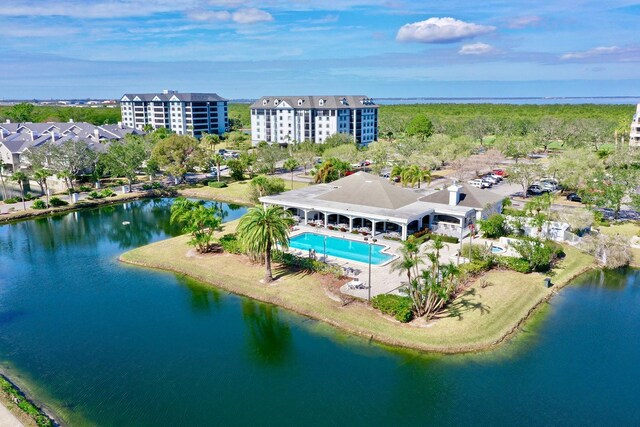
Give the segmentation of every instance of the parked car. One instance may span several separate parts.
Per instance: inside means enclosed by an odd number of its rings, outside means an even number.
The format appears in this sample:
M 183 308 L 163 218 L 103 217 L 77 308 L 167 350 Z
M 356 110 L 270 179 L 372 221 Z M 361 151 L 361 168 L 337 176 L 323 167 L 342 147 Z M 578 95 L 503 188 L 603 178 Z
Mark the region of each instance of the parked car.
M 503 177 L 503 178 L 508 176 L 507 172 L 503 169 L 494 169 L 492 172 L 495 174 L 500 176 Z
M 582 203 L 582 200 L 580 196 L 576 193 L 571 193 L 566 196 L 567 200 L 575 202 Z
M 474 187 L 483 189 L 484 188 L 489 188 L 490 186 L 490 184 L 488 182 L 484 181 L 481 179 L 476 179 L 468 181 L 468 184 Z
M 481 178 L 486 181 L 491 182 L 492 185 L 495 185 L 499 183 L 500 181 L 499 179 L 494 177 L 490 175 L 486 175 Z
M 503 177 L 502 176 L 492 172 L 493 173 L 487 174 L 490 176 L 498 180 L 498 181 L 502 181 L 503 179 Z
M 534 185 L 530 185 L 527 190 L 527 193 L 533 195 L 538 195 L 543 193 L 544 192 L 545 192 L 542 187 L 536 184 L 532 184 Z

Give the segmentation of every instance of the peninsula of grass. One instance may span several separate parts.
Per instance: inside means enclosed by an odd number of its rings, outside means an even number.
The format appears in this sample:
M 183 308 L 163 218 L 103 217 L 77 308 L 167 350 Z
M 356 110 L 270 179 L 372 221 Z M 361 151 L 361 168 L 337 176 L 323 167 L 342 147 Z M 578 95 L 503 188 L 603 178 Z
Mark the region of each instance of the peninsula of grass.
M 544 287 L 544 274 L 523 274 L 510 271 L 492 271 L 480 277 L 459 296 L 439 318 L 428 323 L 419 318 L 406 325 L 382 314 L 361 300 L 345 304 L 334 292 L 344 281 L 334 277 L 289 270 L 279 265 L 274 269 L 276 281 L 268 285 L 262 284 L 263 266 L 251 263 L 247 257 L 225 253 L 198 255 L 187 244 L 188 236 L 180 236 L 138 248 L 121 255 L 120 260 L 130 264 L 164 270 L 186 275 L 200 281 L 236 294 L 279 306 L 297 313 L 329 324 L 346 331 L 381 343 L 420 350 L 447 353 L 471 352 L 492 348 L 514 334 L 525 320 L 560 288 L 593 265 L 593 258 L 570 247 L 565 248 L 567 256 L 552 272 L 553 288 Z M 228 223 L 224 233 L 232 232 L 236 223 Z

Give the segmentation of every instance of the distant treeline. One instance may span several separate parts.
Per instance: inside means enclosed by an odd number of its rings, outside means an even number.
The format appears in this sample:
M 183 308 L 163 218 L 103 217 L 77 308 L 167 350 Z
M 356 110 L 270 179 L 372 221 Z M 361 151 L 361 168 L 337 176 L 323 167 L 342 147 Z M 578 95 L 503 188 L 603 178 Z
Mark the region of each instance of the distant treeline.
M 543 118 L 553 117 L 566 122 L 581 119 L 594 119 L 619 127 L 629 126 L 636 108 L 632 105 L 605 105 L 591 104 L 569 105 L 522 105 L 500 104 L 415 104 L 411 105 L 381 105 L 379 112 L 380 137 L 390 133 L 396 134 L 404 131 L 408 122 L 415 116 L 424 115 L 432 121 L 435 132 L 450 135 L 462 135 L 468 133 L 467 126 L 473 126 L 476 119 L 483 118 L 482 126 L 508 127 L 521 129 L 524 134 L 527 128 L 534 126 Z M 71 119 L 77 122 L 83 121 L 97 125 L 118 123 L 121 119 L 120 109 L 101 107 L 96 108 L 84 107 L 36 106 L 30 109 L 11 107 L 0 107 L 0 120 L 44 122 L 49 121 L 67 122 Z M 250 129 L 250 112 L 249 105 L 231 103 L 228 108 L 231 130 Z

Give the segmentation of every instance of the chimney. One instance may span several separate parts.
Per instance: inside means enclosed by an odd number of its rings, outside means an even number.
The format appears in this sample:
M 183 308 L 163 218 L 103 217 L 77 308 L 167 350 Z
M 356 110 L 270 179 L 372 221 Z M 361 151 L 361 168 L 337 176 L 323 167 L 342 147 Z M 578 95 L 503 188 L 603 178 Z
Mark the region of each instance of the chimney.
M 453 206 L 457 206 L 460 200 L 460 190 L 463 188 L 454 181 L 452 185 L 447 188 L 449 192 L 449 205 Z
M 34 134 L 32 130 L 28 130 L 30 131 L 28 132 L 30 136 L 31 141 L 34 141 Z
M 69 123 L 74 123 L 74 121 L 71 117 L 69 120 Z
M 5 123 L 8 124 L 12 123 L 11 122 L 11 120 L 10 119 L 6 119 Z
M 118 121 L 117 124 L 118 128 L 122 129 L 124 128 L 121 121 Z
M 100 129 L 96 128 L 94 130 L 94 135 L 98 140 L 99 138 L 99 130 Z

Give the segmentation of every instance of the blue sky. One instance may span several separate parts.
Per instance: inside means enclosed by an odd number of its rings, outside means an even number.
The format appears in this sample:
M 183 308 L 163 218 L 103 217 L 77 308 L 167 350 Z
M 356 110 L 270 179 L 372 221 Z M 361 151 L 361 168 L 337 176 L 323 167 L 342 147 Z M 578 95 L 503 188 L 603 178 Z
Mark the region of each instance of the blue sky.
M 216 92 L 228 98 L 252 98 L 272 94 L 364 94 L 375 97 L 576 96 L 640 96 L 640 44 L 639 40 L 640 2 L 611 0 L 498 1 L 314 0 L 3 0 L 0 9 L 0 98 L 98 97 L 115 98 L 126 92 L 155 92 L 164 89 Z

